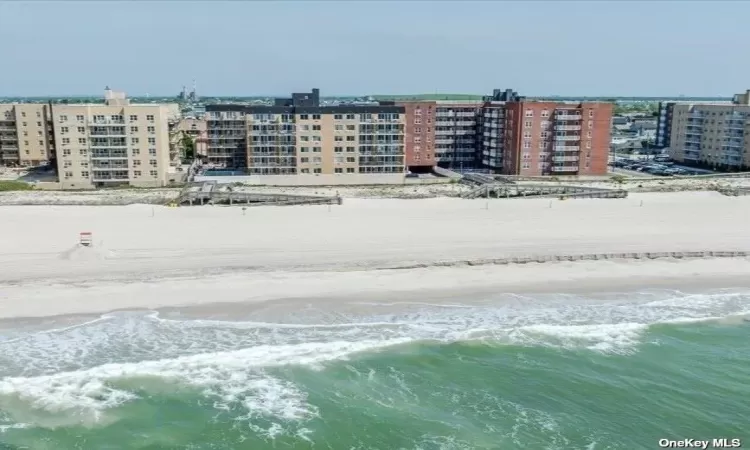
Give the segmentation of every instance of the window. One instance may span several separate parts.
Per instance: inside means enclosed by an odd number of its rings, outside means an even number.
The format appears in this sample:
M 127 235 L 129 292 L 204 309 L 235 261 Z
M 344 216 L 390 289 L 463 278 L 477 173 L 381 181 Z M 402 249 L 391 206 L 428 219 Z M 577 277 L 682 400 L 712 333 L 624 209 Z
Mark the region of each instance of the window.
M 152 122 L 154 121 L 154 116 L 152 115 L 147 115 L 146 117 L 147 121 Z
M 336 174 L 340 174 L 343 173 L 343 169 L 341 168 L 335 168 L 334 170 Z
M 72 166 L 72 162 L 68 160 L 64 160 L 63 168 L 70 168 Z
M 132 165 L 136 166 L 140 166 L 141 164 L 141 160 L 137 159 L 133 161 L 134 164 Z
M 344 129 L 344 125 L 338 124 L 335 125 L 335 130 L 338 131 L 343 131 Z
M 62 142 L 65 146 L 65 144 L 69 144 L 70 143 L 70 139 L 68 138 L 62 138 Z
M 334 116 L 334 120 L 341 120 L 343 119 L 343 115 L 339 114 L 335 114 Z
M 140 177 L 142 174 L 143 173 L 139 170 L 137 170 L 133 172 L 135 177 Z
M 335 136 L 334 139 L 336 142 L 340 142 L 343 141 L 343 136 Z
M 43 140 L 39 140 L 38 143 L 41 147 L 42 146 L 44 145 L 44 141 Z
M 525 110 L 525 117 L 533 117 L 534 115 L 534 111 L 530 109 L 526 109 L 528 110 Z
M 80 166 L 83 168 L 87 168 L 89 167 L 89 163 L 86 161 L 82 161 L 81 163 L 80 161 Z
M 422 132 L 422 128 L 420 127 L 416 127 L 414 131 L 416 133 L 420 133 Z
M 155 127 L 151 126 L 149 126 L 148 125 L 147 130 L 150 134 L 154 134 L 155 132 Z
M 593 120 L 588 120 L 588 127 L 589 129 L 593 128 Z
M 592 135 L 592 132 L 591 131 L 587 131 L 587 134 L 586 135 L 588 139 L 590 139 Z
M 346 169 L 346 172 L 349 173 L 354 173 L 355 171 L 355 169 L 350 167 Z
M 351 146 L 347 146 L 346 148 L 346 152 L 351 153 L 355 152 L 355 147 Z
M 550 116 L 550 111 L 546 109 L 543 109 L 541 113 L 541 117 L 546 118 Z
M 61 133 L 63 133 L 64 134 L 69 132 L 69 128 L 67 127 L 61 127 Z M 25 123 L 24 124 L 25 126 Z
M 86 149 L 79 149 L 79 155 L 82 156 L 87 156 L 87 152 L 88 153 Z
M 352 163 L 356 162 L 356 158 L 354 157 L 347 157 L 347 163 Z
M 356 128 L 355 125 L 346 125 L 346 129 L 349 131 L 355 131 Z
M 309 152 L 309 147 L 301 147 L 300 150 L 300 152 Z
M 590 141 L 586 141 L 585 146 L 588 150 L 589 149 L 591 148 L 591 143 Z
M 72 178 L 73 176 L 73 172 L 67 171 L 65 173 L 65 178 Z
M 29 145 L 29 141 L 27 140 L 25 140 L 24 143 L 25 146 L 28 146 Z
M 415 117 L 414 122 L 414 124 L 421 124 L 422 122 L 422 121 L 421 117 Z
M 309 142 L 310 140 L 309 136 L 300 136 L 300 140 L 304 142 Z
M 26 112 L 23 112 L 21 113 L 22 117 L 26 117 Z
M 525 121 L 525 128 L 531 128 L 533 125 L 533 121 Z
M 322 158 L 320 157 L 313 157 L 312 160 L 313 163 L 316 164 L 320 164 L 322 162 Z
M 322 173 L 322 169 L 320 168 L 316 168 L 312 171 L 316 174 L 320 174 Z
M 156 149 L 154 148 L 149 148 L 149 155 L 152 156 L 156 156 Z
M 129 121 L 132 122 L 134 122 L 138 120 L 138 116 L 136 115 L 130 115 L 129 117 Z
M 137 133 L 138 131 L 138 127 L 136 126 L 131 126 L 130 128 L 130 132 L 133 133 Z
M 312 117 L 313 120 L 319 120 L 321 119 L 321 115 L 319 114 L 313 114 Z
M 40 127 L 42 126 L 42 122 L 37 122 L 37 126 Z
M 310 131 L 310 125 L 301 125 L 301 130 L 304 131 Z
M 36 113 L 36 117 L 39 117 L 37 118 L 41 117 L 41 114 L 38 110 Z
M 589 110 L 588 118 L 589 116 L 589 118 L 593 118 L 594 116 L 594 112 L 593 110 Z
M 355 119 L 355 115 L 353 114 L 347 114 L 346 117 L 347 120 L 353 120 Z
M 151 169 L 150 174 L 153 177 L 157 177 L 158 175 L 158 171 L 154 170 L 152 170 Z
M 523 138 L 526 139 L 531 139 L 532 135 L 530 131 L 525 131 L 523 134 Z
M 547 142 L 545 141 L 540 141 L 539 144 L 539 149 L 545 149 L 547 144 Z
M 523 142 L 523 148 L 526 149 L 530 149 L 531 147 L 531 141 L 526 140 L 524 141 Z
M 355 141 L 355 136 L 346 136 L 346 140 L 350 142 L 351 142 Z
M 59 117 L 59 121 L 62 122 L 66 122 L 68 119 L 67 115 L 62 115 Z
M 523 162 L 522 164 L 522 168 L 525 169 L 529 169 L 530 167 L 530 162 Z
M 302 170 L 301 168 L 301 173 L 305 174 L 309 174 L 310 173 L 308 168 L 303 168 Z
M 87 171 L 82 171 L 81 173 L 81 177 L 84 178 L 88 178 L 89 176 L 89 172 Z
M 131 143 L 134 144 L 138 144 L 139 142 L 139 138 L 135 137 L 132 137 L 131 139 Z
M 150 159 L 149 162 L 150 166 L 155 167 L 157 166 L 157 160 L 155 159 Z
M 321 126 L 319 125 L 313 125 L 312 129 L 314 130 L 312 131 L 319 131 L 321 130 Z
M 86 119 L 85 118 L 83 115 L 78 115 L 77 114 L 76 119 L 78 122 L 82 122 Z
M 413 140 L 415 144 L 417 143 L 421 143 L 421 136 L 415 136 L 414 135 Z
M 343 151 L 343 147 L 338 146 L 334 147 L 335 154 L 336 153 L 342 153 Z
M 77 127 L 78 134 L 79 133 L 85 133 L 85 128 L 83 127 Z
M 156 139 L 152 137 L 149 137 L 148 140 L 148 144 L 153 145 L 157 144 L 156 143 Z
M 82 145 L 85 145 L 86 143 L 86 138 L 78 138 L 78 143 Z
M 321 136 L 312 136 L 312 140 L 315 142 L 320 142 L 321 140 Z
M 309 118 L 308 114 L 301 114 L 299 117 L 300 120 L 309 120 Z
M 312 152 L 316 153 L 320 153 L 321 151 L 321 147 L 315 146 L 316 147 L 312 147 Z
M 421 150 L 421 145 L 415 145 L 414 144 L 413 149 L 415 152 L 420 152 Z
M 133 148 L 132 151 L 132 155 L 135 156 L 139 156 L 140 154 L 140 150 L 137 148 Z
M 309 161 L 309 157 L 301 157 L 300 160 L 301 163 L 308 163 Z

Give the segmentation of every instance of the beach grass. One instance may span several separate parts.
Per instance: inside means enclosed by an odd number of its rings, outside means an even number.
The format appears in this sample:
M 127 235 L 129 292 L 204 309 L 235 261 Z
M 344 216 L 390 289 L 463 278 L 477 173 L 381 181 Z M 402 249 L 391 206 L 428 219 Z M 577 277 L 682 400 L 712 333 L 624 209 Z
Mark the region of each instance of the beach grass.
M 22 181 L 10 180 L 6 180 L 4 181 L 0 181 L 0 192 L 23 191 L 33 190 L 33 186 L 30 184 Z

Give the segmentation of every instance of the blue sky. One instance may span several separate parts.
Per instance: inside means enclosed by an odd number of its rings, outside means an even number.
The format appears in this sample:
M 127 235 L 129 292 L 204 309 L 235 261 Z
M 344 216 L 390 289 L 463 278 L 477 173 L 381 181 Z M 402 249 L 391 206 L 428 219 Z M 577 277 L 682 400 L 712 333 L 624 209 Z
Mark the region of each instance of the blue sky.
M 513 88 L 526 95 L 662 95 L 729 96 L 750 87 L 749 28 L 750 2 L 644 1 L 524 2 L 335 1 L 133 2 L 0 1 L 0 95 L 70 95 L 99 94 L 106 84 L 134 95 L 169 95 L 197 79 L 199 95 L 282 95 L 319 86 L 323 95 L 394 93 L 488 93 L 493 88 Z

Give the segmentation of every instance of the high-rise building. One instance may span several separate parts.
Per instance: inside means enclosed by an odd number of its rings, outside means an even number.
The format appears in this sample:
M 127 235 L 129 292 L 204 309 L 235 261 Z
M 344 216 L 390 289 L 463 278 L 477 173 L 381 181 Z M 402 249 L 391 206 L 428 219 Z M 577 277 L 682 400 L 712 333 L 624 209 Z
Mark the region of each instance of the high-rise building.
M 673 112 L 676 102 L 672 101 L 666 102 L 658 102 L 658 113 L 656 135 L 654 143 L 656 147 L 663 148 L 670 147 L 672 123 Z
M 518 93 L 510 89 L 505 90 L 495 89 L 492 95 L 483 97 L 484 103 L 479 112 L 477 134 L 477 140 L 478 152 L 482 166 L 493 172 L 502 173 L 505 141 L 505 106 L 507 102 L 525 100 Z
M 208 105 L 208 162 L 220 167 L 243 170 L 250 175 L 285 175 L 308 174 L 314 175 L 375 174 L 403 174 L 405 169 L 404 132 L 405 107 L 393 104 L 371 105 L 320 105 L 319 90 L 314 89 L 309 93 L 294 93 L 291 98 L 276 98 L 273 105 Z
M 607 175 L 610 144 L 612 109 L 612 103 L 584 102 L 575 104 L 552 102 L 517 101 L 505 103 L 505 135 L 501 173 L 515 175 Z
M 435 167 L 438 159 L 435 150 L 435 122 L 436 101 L 414 101 L 412 102 L 400 102 L 396 104 L 403 106 L 405 110 L 405 159 L 407 168 L 411 171 L 416 172 L 428 171 Z
M 435 110 L 435 155 L 438 166 L 459 171 L 471 169 L 477 169 L 481 167 L 481 162 L 477 150 L 477 122 L 479 113 L 483 105 L 482 101 L 471 102 L 463 101 L 438 101 Z
M 733 170 L 746 169 L 750 168 L 750 141 L 747 137 L 750 133 L 750 90 L 742 94 L 735 95 L 732 103 L 676 103 L 673 108 L 669 155 L 676 161 L 691 164 Z
M 0 104 L 0 165 L 11 166 L 37 166 L 45 163 L 54 157 L 54 141 L 51 127 L 50 106 L 46 104 Z
M 52 111 L 59 182 L 63 188 L 85 188 L 118 185 L 153 187 L 166 186 L 169 182 L 169 174 L 173 155 L 170 151 L 170 123 L 176 122 L 179 111 L 178 105 L 156 104 L 130 104 L 124 93 L 109 90 L 105 92 L 105 104 L 80 104 L 52 105 Z

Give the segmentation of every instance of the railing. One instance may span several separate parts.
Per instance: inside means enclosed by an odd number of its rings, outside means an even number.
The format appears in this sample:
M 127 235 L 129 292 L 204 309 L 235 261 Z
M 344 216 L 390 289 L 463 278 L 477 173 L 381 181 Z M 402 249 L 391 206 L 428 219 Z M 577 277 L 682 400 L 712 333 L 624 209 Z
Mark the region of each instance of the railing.
M 558 135 L 554 136 L 554 140 L 559 141 L 580 141 L 580 136 L 575 135 L 557 136 Z
M 562 146 L 558 145 L 553 147 L 554 152 L 555 151 L 578 151 L 580 150 L 580 146 L 574 145 L 564 145 Z
M 582 115 L 579 113 L 580 114 L 562 113 L 558 113 L 554 116 L 556 120 L 568 120 L 577 121 L 582 119 Z
M 575 162 L 579 161 L 579 157 L 577 156 L 553 156 L 552 159 L 553 162 Z
M 89 122 L 89 126 L 104 125 L 119 125 L 121 126 L 126 124 L 125 120 L 120 121 L 116 121 L 109 119 L 105 119 L 101 120 L 90 119 Z
M 554 166 L 551 166 L 551 171 L 554 172 L 576 172 L 580 169 L 577 165 L 557 166 L 552 165 Z
M 580 131 L 582 127 L 579 125 L 559 125 L 557 124 L 553 127 L 557 130 L 566 131 Z

